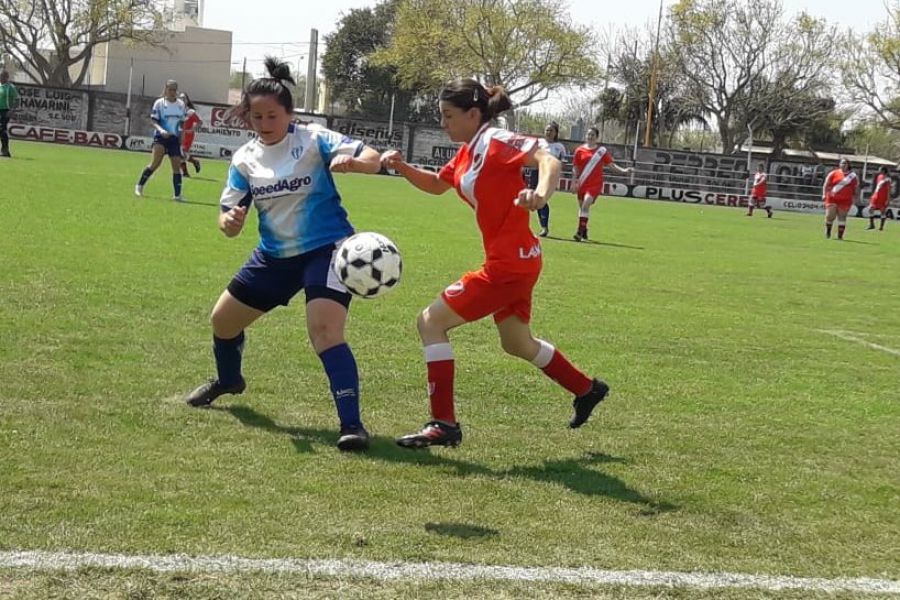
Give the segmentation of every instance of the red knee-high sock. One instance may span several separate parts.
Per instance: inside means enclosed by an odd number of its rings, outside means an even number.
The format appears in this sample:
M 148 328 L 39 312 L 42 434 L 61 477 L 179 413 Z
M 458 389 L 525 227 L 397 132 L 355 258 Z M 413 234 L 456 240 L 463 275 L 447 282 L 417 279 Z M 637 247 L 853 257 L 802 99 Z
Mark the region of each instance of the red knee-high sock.
M 433 419 L 451 424 L 456 424 L 453 389 L 455 365 L 452 349 L 449 343 L 431 344 L 425 347 L 425 357 L 427 368 L 429 400 Z
M 539 368 L 549 377 L 575 396 L 582 396 L 592 389 L 592 380 L 574 365 L 558 350 L 554 346 L 543 340 L 537 340 L 541 347 L 536 357 L 531 362 Z

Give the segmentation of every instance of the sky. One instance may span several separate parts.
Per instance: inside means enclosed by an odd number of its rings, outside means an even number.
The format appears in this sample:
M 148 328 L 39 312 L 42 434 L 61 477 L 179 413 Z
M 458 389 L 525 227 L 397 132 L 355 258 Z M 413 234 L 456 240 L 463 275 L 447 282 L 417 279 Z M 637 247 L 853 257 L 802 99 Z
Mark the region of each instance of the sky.
M 253 0 L 252 4 L 244 0 L 206 0 L 204 4 L 203 27 L 233 31 L 232 69 L 239 70 L 246 57 L 248 71 L 256 75 L 262 72 L 262 59 L 267 53 L 282 57 L 297 68 L 300 73 L 306 74 L 310 29 L 317 28 L 319 36 L 319 56 L 324 50 L 324 37 L 335 29 L 341 15 L 351 9 L 376 6 L 376 0 Z M 659 0 L 628 0 L 624 2 L 610 2 L 602 0 L 568 0 L 571 17 L 600 31 L 616 30 L 626 27 L 642 27 L 655 24 L 660 6 Z M 785 13 L 791 16 L 803 10 L 814 16 L 823 17 L 832 23 L 864 32 L 886 16 L 884 0 L 856 0 L 851 3 L 846 0 L 781 0 Z M 666 7 L 676 0 L 663 0 Z

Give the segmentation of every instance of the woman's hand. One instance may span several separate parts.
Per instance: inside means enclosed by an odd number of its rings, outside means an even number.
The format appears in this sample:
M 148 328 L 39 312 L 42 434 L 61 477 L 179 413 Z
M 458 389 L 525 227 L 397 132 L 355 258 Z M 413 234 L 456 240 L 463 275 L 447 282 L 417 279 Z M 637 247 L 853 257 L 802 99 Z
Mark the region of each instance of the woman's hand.
M 398 150 L 388 150 L 381 154 L 381 164 L 386 168 L 397 170 L 400 164 L 404 162 L 402 155 Z
M 220 216 L 220 228 L 227 237 L 233 237 L 237 235 L 242 231 L 247 213 L 247 207 L 240 206 L 236 206 Z
M 514 204 L 526 210 L 537 210 L 544 207 L 548 201 L 545 197 L 534 190 L 528 189 L 527 188 L 520 191 L 518 195 L 514 200 Z

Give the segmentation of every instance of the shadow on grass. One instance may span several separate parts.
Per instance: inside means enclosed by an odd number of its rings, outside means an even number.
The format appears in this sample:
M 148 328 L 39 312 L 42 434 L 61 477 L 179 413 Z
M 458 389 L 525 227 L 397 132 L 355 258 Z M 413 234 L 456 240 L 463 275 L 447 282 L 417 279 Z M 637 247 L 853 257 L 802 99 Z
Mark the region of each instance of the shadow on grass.
M 499 531 L 495 529 L 478 525 L 463 523 L 434 523 L 428 522 L 424 527 L 426 531 L 440 535 L 465 539 L 493 537 L 499 535 Z
M 203 206 L 216 207 L 220 207 L 219 202 L 206 202 L 194 200 L 186 199 L 179 202 L 179 204 L 190 205 Z
M 878 245 L 874 242 L 870 241 L 865 241 L 845 238 L 843 239 L 835 240 L 844 243 L 857 244 L 870 245 Z
M 639 513 L 644 517 L 677 510 L 678 506 L 665 502 L 658 502 L 629 487 L 622 480 L 591 467 L 607 463 L 627 463 L 626 459 L 598 452 L 589 452 L 579 457 L 567 459 L 547 460 L 540 466 L 516 467 L 504 470 L 495 470 L 483 465 L 432 453 L 430 449 L 412 450 L 398 447 L 393 438 L 373 435 L 370 440 L 370 451 L 358 455 L 361 459 L 380 460 L 392 463 L 412 464 L 449 470 L 460 478 L 475 475 L 501 480 L 513 478 L 522 478 L 559 485 L 578 493 L 590 496 L 603 496 L 643 506 Z M 289 437 L 297 452 L 312 453 L 314 444 L 334 446 L 338 438 L 338 431 L 293 427 L 286 427 L 278 424 L 271 418 L 243 405 L 210 408 L 231 413 L 241 424 Z M 454 524 L 443 524 L 448 527 Z
M 562 485 L 575 492 L 592 496 L 596 495 L 609 497 L 624 502 L 634 503 L 644 507 L 639 514 L 649 516 L 677 510 L 676 506 L 667 502 L 658 502 L 629 487 L 621 480 L 595 469 L 587 468 L 593 465 L 605 463 L 627 463 L 625 459 L 595 452 L 590 452 L 579 458 L 544 461 L 542 466 L 515 467 L 507 472 L 508 476 L 521 477 Z
M 644 247 L 610 242 L 605 242 L 594 240 L 577 241 L 570 237 L 568 238 L 549 235 L 543 239 L 549 239 L 587 246 L 601 246 L 626 249 L 635 250 L 644 250 Z

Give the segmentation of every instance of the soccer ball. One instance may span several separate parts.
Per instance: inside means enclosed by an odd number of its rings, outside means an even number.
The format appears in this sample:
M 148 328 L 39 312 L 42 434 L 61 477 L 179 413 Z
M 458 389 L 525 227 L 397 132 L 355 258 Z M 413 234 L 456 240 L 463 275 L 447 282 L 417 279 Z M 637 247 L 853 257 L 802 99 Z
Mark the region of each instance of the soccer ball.
M 402 259 L 396 245 L 388 238 L 380 234 L 372 232 L 361 232 L 348 238 L 339 246 L 334 266 L 335 272 L 345 287 L 353 294 L 365 298 L 375 298 L 383 295 L 395 287 L 400 279 L 402 271 Z

